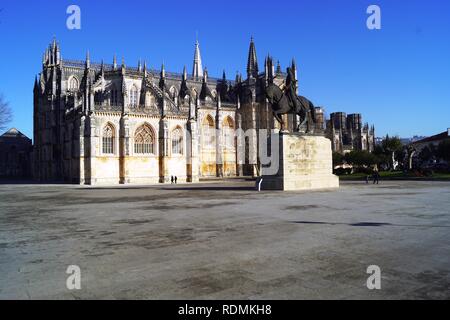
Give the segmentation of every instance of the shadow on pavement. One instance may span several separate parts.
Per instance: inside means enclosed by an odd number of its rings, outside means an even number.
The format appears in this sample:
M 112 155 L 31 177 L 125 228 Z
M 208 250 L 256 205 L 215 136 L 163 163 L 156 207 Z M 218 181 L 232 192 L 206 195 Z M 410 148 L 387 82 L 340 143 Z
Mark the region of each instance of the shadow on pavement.
M 291 223 L 301 224 L 322 225 L 343 225 L 355 227 L 380 227 L 384 226 L 399 227 L 414 227 L 425 228 L 423 227 L 430 228 L 450 228 L 450 226 L 444 225 L 411 225 L 393 224 L 389 223 L 373 222 L 348 223 L 335 222 L 331 222 L 309 221 L 291 221 Z

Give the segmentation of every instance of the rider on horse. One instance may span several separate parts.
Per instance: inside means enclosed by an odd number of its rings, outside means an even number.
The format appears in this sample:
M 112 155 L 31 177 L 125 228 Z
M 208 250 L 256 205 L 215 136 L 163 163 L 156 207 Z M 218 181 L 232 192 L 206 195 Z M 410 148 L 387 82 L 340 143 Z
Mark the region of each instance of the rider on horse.
M 292 107 L 294 112 L 297 114 L 299 113 L 302 107 L 298 99 L 297 92 L 297 88 L 296 81 L 294 76 L 293 71 L 291 68 L 287 68 L 286 87 L 285 92 L 290 104 Z

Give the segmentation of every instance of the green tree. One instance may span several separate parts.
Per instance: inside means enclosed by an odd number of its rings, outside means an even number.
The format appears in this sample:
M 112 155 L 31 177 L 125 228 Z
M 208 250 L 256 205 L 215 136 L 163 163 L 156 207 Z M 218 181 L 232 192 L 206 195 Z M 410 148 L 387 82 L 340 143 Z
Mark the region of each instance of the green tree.
M 340 153 L 336 152 L 333 152 L 332 156 L 333 162 L 333 167 L 335 167 L 339 165 L 343 164 L 344 160 L 344 156 Z
M 450 162 L 450 140 L 445 140 L 438 145 L 437 152 L 436 152 L 438 157 L 446 161 Z
M 387 154 L 391 157 L 390 161 L 390 165 L 392 169 L 396 169 L 395 168 L 394 162 L 396 161 L 396 156 L 395 158 L 396 153 L 400 152 L 403 146 L 403 145 L 399 137 L 390 137 L 387 134 L 385 138 L 382 142 L 382 147 L 385 153 L 386 154 Z
M 356 150 L 354 151 L 350 151 L 352 152 L 346 154 L 344 158 L 345 158 L 346 162 L 355 166 L 370 166 L 375 164 L 379 162 L 377 156 L 367 151 L 362 151 Z
M 426 162 L 432 159 L 436 154 L 436 147 L 435 149 L 434 145 L 430 144 L 429 146 L 425 146 L 420 152 L 418 156 L 422 161 Z
M 379 145 L 379 144 L 375 146 L 373 152 L 373 154 L 377 155 L 377 156 L 385 153 L 384 149 L 383 149 L 382 145 Z

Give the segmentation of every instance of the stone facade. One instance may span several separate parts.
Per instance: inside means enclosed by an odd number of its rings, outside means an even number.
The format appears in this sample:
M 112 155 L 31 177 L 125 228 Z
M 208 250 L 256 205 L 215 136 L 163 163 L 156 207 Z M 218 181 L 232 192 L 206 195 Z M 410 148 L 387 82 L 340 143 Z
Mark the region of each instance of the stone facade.
M 227 80 L 224 71 L 222 79 L 208 77 L 207 68 L 203 69 L 199 46 L 196 42 L 192 75 L 188 75 L 185 67 L 182 73 L 166 72 L 164 65 L 158 70 L 154 70 L 139 62 L 137 67 L 128 67 L 123 60 L 119 66 L 115 57 L 112 64 L 90 62 L 89 52 L 84 61 L 62 60 L 59 44 L 54 40 L 44 53 L 41 72 L 34 82 L 34 176 L 39 181 L 56 181 L 81 184 L 149 183 L 168 182 L 172 176 L 177 176 L 179 182 L 195 182 L 201 177 L 253 176 L 259 175 L 258 144 L 259 129 L 278 129 L 279 125 L 274 118 L 264 95 L 264 88 L 270 80 L 283 87 L 286 76 L 279 65 L 275 68 L 271 57 L 266 57 L 263 71 L 259 72 L 255 46 L 252 38 L 249 49 L 246 80 L 239 73 L 234 80 Z M 287 116 L 288 128 L 293 129 L 295 119 Z M 297 68 L 293 59 L 291 66 L 296 72 Z M 245 132 L 243 136 L 237 136 L 236 131 Z

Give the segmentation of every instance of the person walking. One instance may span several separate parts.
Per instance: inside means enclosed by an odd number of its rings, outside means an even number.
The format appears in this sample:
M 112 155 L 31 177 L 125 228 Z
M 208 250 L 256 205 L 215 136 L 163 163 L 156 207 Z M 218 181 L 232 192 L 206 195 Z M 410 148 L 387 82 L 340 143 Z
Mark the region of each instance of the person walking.
M 174 176 L 171 176 L 171 184 L 174 184 Z
M 374 173 L 373 178 L 373 184 L 377 184 L 378 186 L 379 182 L 379 176 L 380 178 L 379 173 L 377 169 Z
M 177 184 L 177 176 L 175 176 L 174 180 L 175 178 L 175 184 Z

